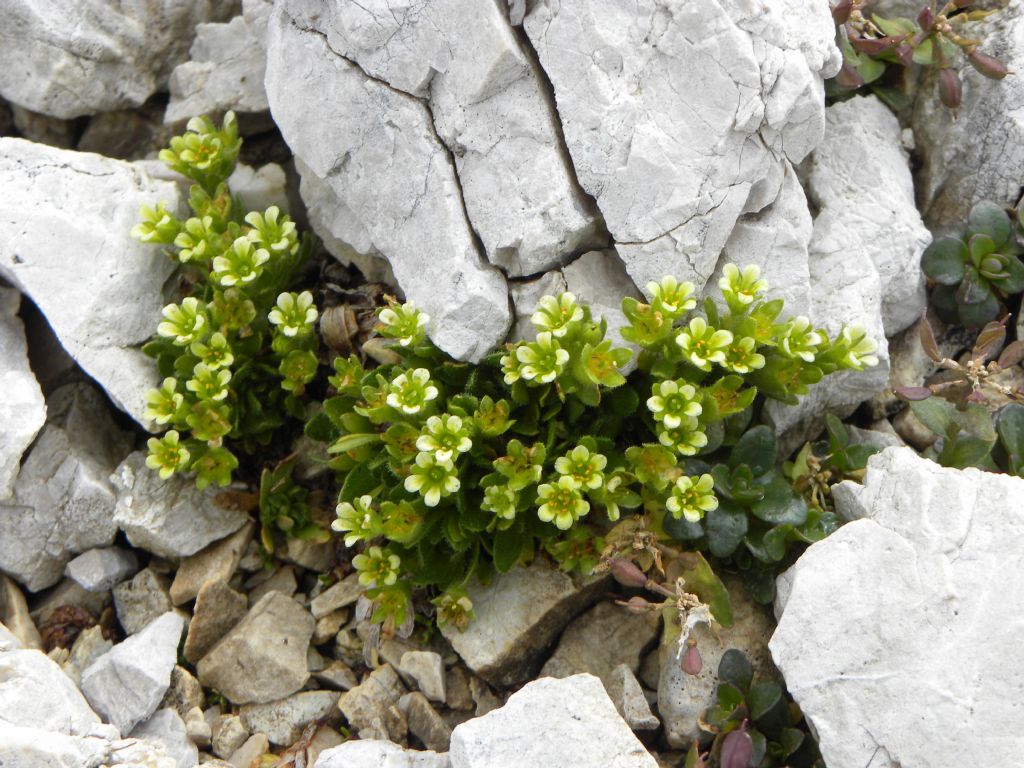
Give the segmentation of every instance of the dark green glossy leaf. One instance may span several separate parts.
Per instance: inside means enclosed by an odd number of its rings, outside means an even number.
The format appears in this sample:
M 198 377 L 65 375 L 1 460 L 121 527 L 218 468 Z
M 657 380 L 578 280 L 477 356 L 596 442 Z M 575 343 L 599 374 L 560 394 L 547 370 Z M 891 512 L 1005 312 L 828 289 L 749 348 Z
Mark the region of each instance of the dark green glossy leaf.
M 773 432 L 769 427 L 762 425 L 748 430 L 739 440 L 732 450 L 729 461 L 731 468 L 743 464 L 749 466 L 754 476 L 759 477 L 773 468 L 777 457 L 777 442 Z
M 722 710 L 730 713 L 734 711 L 744 704 L 745 698 L 743 690 L 727 682 L 719 684 L 716 692 L 718 703 Z
M 498 531 L 495 535 L 492 555 L 494 560 L 495 569 L 500 573 L 508 572 L 517 562 L 522 551 L 523 541 L 523 534 L 516 526 L 508 529 Z
M 960 303 L 958 307 L 958 316 L 960 323 L 969 328 L 978 328 L 997 317 L 999 313 L 999 300 L 986 288 L 984 294 L 978 303 Z
M 745 692 L 749 688 L 753 675 L 753 668 L 745 654 L 737 649 L 728 649 L 722 656 L 718 669 L 719 679 L 723 682 L 728 683 Z
M 796 526 L 802 525 L 807 518 L 808 507 L 805 499 L 795 492 L 787 480 L 780 473 L 775 473 L 765 490 L 765 494 L 762 500 L 755 503 L 751 508 L 751 512 L 758 518 L 774 525 L 787 523 Z
M 1008 294 L 1015 294 L 1024 291 L 1024 264 L 1014 255 L 1007 256 L 1006 270 L 1008 276 L 991 282 Z
M 737 505 L 726 500 L 721 500 L 718 508 L 707 513 L 705 519 L 705 528 L 709 549 L 715 557 L 727 557 L 732 554 L 741 543 L 748 530 L 747 512 Z
M 345 477 L 339 496 L 339 502 L 351 502 L 362 495 L 370 493 L 380 486 L 381 482 L 377 475 L 369 469 L 365 462 L 354 467 Z
M 931 431 L 937 435 L 944 436 L 949 434 L 955 411 L 955 406 L 945 400 L 936 397 L 925 400 L 910 402 L 910 408 L 914 416 Z

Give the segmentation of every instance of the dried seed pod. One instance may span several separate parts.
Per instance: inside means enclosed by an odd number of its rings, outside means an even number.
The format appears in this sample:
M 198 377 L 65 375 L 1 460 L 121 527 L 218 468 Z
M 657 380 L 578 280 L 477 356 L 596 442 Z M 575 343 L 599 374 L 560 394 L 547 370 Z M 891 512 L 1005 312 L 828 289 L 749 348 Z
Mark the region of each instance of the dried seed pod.
M 957 72 L 950 68 L 942 68 L 939 73 L 939 93 L 941 102 L 948 108 L 953 109 L 959 108 L 962 98 L 962 84 Z
M 753 743 L 748 731 L 748 721 L 744 720 L 739 729 L 732 731 L 725 737 L 722 747 L 720 759 L 721 768 L 747 768 L 753 755 Z
M 686 650 L 683 655 L 681 661 L 681 667 L 682 671 L 691 676 L 696 676 L 702 671 L 702 659 L 698 648 L 692 638 L 688 641 Z
M 647 575 L 638 567 L 632 561 L 620 558 L 611 560 L 610 567 L 610 571 L 615 580 L 624 586 L 629 587 L 644 587 L 647 581 Z
M 351 354 L 357 349 L 360 330 L 355 314 L 351 307 L 347 305 L 339 305 L 327 309 L 322 313 L 320 321 L 320 331 L 326 345 L 343 356 L 347 356 Z
M 393 365 L 401 362 L 401 358 L 393 348 L 393 343 L 388 340 L 378 337 L 369 339 L 362 345 L 362 351 L 369 357 L 381 365 Z
M 991 79 L 1000 80 L 1004 78 L 1009 72 L 1008 67 L 1000 60 L 974 49 L 967 57 L 971 65 L 979 72 L 986 77 Z

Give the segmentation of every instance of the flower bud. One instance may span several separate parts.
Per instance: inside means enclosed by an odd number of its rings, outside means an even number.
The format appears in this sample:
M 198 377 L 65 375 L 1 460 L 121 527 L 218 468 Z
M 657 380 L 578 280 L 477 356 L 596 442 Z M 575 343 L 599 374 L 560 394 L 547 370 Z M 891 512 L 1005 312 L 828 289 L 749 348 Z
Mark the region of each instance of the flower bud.
M 681 660 L 681 669 L 687 674 L 691 676 L 696 676 L 701 672 L 702 666 L 702 659 L 696 644 L 689 644 Z
M 925 31 L 930 30 L 934 23 L 935 17 L 930 5 L 926 5 L 919 13 L 917 17 L 917 21 L 920 28 Z
M 945 68 L 940 70 L 939 75 L 939 88 L 940 100 L 947 108 L 956 109 L 960 107 L 962 95 L 962 84 L 957 72 L 950 68 Z
M 630 560 L 617 558 L 610 561 L 610 569 L 611 573 L 617 582 L 624 586 L 637 588 L 644 587 L 647 582 L 647 577 L 645 573 Z
M 968 54 L 968 60 L 973 67 L 984 76 L 991 79 L 1000 80 L 1004 78 L 1009 72 L 1008 67 L 1000 60 L 976 50 Z
M 631 612 L 639 614 L 644 613 L 651 609 L 653 604 L 639 596 L 633 596 L 627 601 L 616 601 L 618 605 L 622 605 Z
M 832 13 L 834 21 L 837 25 L 841 25 L 847 22 L 853 9 L 853 0 L 840 0 L 832 9 Z
M 720 757 L 721 768 L 747 768 L 753 755 L 753 742 L 747 730 L 749 721 L 744 720 L 739 729 L 730 732 L 724 739 Z

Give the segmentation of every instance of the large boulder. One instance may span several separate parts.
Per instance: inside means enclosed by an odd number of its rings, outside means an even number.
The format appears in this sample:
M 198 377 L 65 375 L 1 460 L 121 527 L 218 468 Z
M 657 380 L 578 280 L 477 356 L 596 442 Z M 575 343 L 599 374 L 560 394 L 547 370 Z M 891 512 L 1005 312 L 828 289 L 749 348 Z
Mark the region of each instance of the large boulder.
M 24 326 L 18 315 L 21 299 L 17 291 L 0 287 L 0 383 L 4 396 L 0 403 L 0 422 L 5 426 L 0 435 L 0 499 L 10 498 L 22 456 L 44 424 L 46 416 L 45 402 L 39 385 L 29 366 Z
M 453 768 L 517 768 L 521 766 L 558 766 L 562 768 L 590 768 L 595 765 L 610 768 L 656 768 L 657 763 L 621 718 L 599 679 L 589 674 L 579 674 L 562 679 L 545 678 L 529 683 L 510 697 L 503 707 L 457 726 L 452 733 L 449 757 Z
M 85 735 L 101 721 L 71 680 L 55 662 L 38 650 L 10 650 L 0 654 L 0 720 L 15 726 L 26 726 L 69 735 Z
M 71 118 L 103 111 L 139 106 L 164 85 L 174 65 L 185 59 L 197 23 L 228 19 L 238 6 L 236 0 L 154 0 L 126 3 L 116 0 L 90 0 L 84 4 L 75 0 L 12 0 L 4 4 L 4 22 L 0 37 L 0 96 L 31 110 L 60 118 Z
M 183 196 L 177 184 L 152 177 L 139 166 L 91 154 L 62 150 L 13 138 L 0 138 L 0 276 L 22 290 L 40 308 L 65 349 L 107 392 L 113 401 L 143 425 L 146 391 L 159 383 L 156 365 L 139 349 L 154 333 L 167 297 L 164 291 L 175 266 L 156 249 L 133 239 L 130 234 L 142 205 L 164 201 L 170 211 L 179 210 Z
M 779 624 L 769 646 L 790 690 L 820 740 L 822 754 L 830 768 L 949 766 L 951 755 L 971 755 L 985 765 L 1016 765 L 1024 747 L 1020 726 L 1024 668 L 1017 661 L 1020 635 L 1024 628 L 1024 572 L 1007 564 L 1016 562 L 1024 548 L 1024 479 L 975 470 L 946 469 L 916 455 L 911 449 L 893 447 L 871 458 L 863 487 L 847 481 L 833 488 L 838 513 L 852 521 L 828 538 L 810 547 L 779 583 Z
M 66 565 L 74 555 L 96 547 L 106 547 L 112 543 L 117 531 L 113 518 L 115 494 L 108 477 L 129 448 L 130 439 L 112 420 L 109 407 L 101 393 L 88 384 L 72 384 L 58 390 L 50 396 L 48 421 L 25 461 L 15 483 L 13 499 L 0 502 L 0 569 L 11 575 L 31 591 L 38 591 L 58 582 Z
M 834 75 L 841 63 L 828 3 L 818 0 L 751 4 L 730 0 L 645 0 L 627 4 L 600 0 L 535 2 L 523 25 L 552 86 L 567 145 L 582 187 L 593 195 L 633 279 L 640 287 L 669 273 L 704 286 L 739 216 L 770 204 L 779 192 L 787 161 L 800 162 L 820 140 L 824 125 L 823 78 Z
M 943 106 L 937 96 L 934 77 L 926 79 L 920 86 L 914 109 L 912 125 L 923 164 L 918 174 L 922 210 L 929 226 L 937 235 L 962 233 L 971 206 L 983 200 L 991 200 L 1001 205 L 1015 206 L 1021 195 L 1021 181 L 1024 177 L 1024 82 L 1017 73 L 998 81 L 988 79 L 966 63 L 958 69 L 963 82 L 962 103 L 958 110 L 952 111 Z M 964 28 L 968 37 L 982 41 L 981 51 L 1001 59 L 1013 74 L 1024 70 L 1024 7 L 1019 3 L 1008 3 L 988 18 Z
M 296 2 L 279 3 L 268 27 L 267 93 L 274 119 L 298 159 L 301 172 L 319 178 L 334 198 L 331 208 L 332 235 L 361 253 L 386 256 L 404 293 L 431 316 L 430 333 L 439 346 L 456 357 L 478 361 L 506 336 L 510 320 L 506 282 L 499 270 L 487 263 L 477 246 L 474 231 L 467 217 L 453 156 L 440 138 L 428 104 L 369 75 L 333 46 L 327 9 L 321 3 Z

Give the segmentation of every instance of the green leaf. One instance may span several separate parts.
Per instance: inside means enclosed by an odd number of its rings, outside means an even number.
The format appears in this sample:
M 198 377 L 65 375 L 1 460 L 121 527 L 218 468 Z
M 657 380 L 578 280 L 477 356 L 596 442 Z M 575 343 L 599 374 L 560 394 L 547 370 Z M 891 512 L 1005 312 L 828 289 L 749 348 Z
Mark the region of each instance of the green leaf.
M 758 567 L 743 572 L 744 585 L 751 597 L 757 602 L 763 605 L 770 605 L 775 598 L 776 590 L 775 572 L 769 568 Z
M 745 699 L 744 692 L 739 688 L 727 682 L 719 684 L 716 693 L 719 707 L 727 713 L 731 713 L 744 704 Z
M 958 306 L 958 315 L 960 323 L 969 328 L 979 328 L 997 317 L 999 313 L 999 301 L 986 286 L 980 301 L 976 303 L 968 303 L 960 302 Z M 959 302 L 959 291 L 957 297 Z
M 782 759 L 788 758 L 800 748 L 804 741 L 805 736 L 803 732 L 796 728 L 784 728 L 781 732 L 777 743 L 780 748 L 778 757 Z
M 339 502 L 351 502 L 361 496 L 372 492 L 381 485 L 379 478 L 369 468 L 365 462 L 353 468 L 345 477 L 339 496 Z
M 786 553 L 788 543 L 794 528 L 791 524 L 782 524 L 774 527 L 764 534 L 762 541 L 765 550 L 772 561 L 777 562 L 782 560 Z
M 970 257 L 966 244 L 959 238 L 945 237 L 932 242 L 925 250 L 922 256 L 922 269 L 926 275 L 941 284 L 953 286 L 959 284 L 963 280 L 965 273 L 964 265 Z
M 329 453 L 342 453 L 354 450 L 380 441 L 382 436 L 378 433 L 362 433 L 360 434 L 351 434 L 343 436 L 336 441 L 327 449 Z
M 742 464 L 749 466 L 754 476 L 758 477 L 768 472 L 774 467 L 777 456 L 777 442 L 773 433 L 769 427 L 761 425 L 748 430 L 739 440 L 734 447 L 729 458 L 729 465 L 734 468 Z
M 732 554 L 741 543 L 748 530 L 747 514 L 743 509 L 734 503 L 722 500 L 718 508 L 707 513 L 705 519 L 705 528 L 710 552 L 717 557 L 727 557 Z
M 806 500 L 795 491 L 781 474 L 775 473 L 766 487 L 764 497 L 751 507 L 751 512 L 758 518 L 774 525 L 787 523 L 796 526 L 802 525 L 807 518 L 808 508 Z
M 1000 411 L 997 418 L 997 429 L 1000 441 L 1007 455 L 1010 473 L 1019 475 L 1024 467 L 1024 405 L 1013 403 L 1003 407 Z
M 917 46 L 913 49 L 912 58 L 913 62 L 926 67 L 932 63 L 933 55 L 933 43 L 930 37 L 924 40 Z
M 750 709 L 751 718 L 756 721 L 761 718 L 782 701 L 782 689 L 774 682 L 764 682 L 753 685 L 747 693 L 746 699 Z
M 337 427 L 342 428 L 342 417 L 346 414 L 351 413 L 355 400 L 349 397 L 340 396 L 327 399 L 323 404 L 323 412 Z
M 508 572 L 517 563 L 522 550 L 523 538 L 521 531 L 515 527 L 504 530 L 499 530 L 495 535 L 492 555 L 494 560 L 495 569 L 500 573 Z
M 950 432 L 956 407 L 944 399 L 934 397 L 926 400 L 910 402 L 910 410 L 916 418 L 930 430 L 938 436 L 947 436 Z
M 1001 206 L 991 201 L 981 201 L 972 207 L 969 215 L 967 231 L 965 237 L 969 241 L 974 235 L 982 234 L 990 238 L 997 249 L 1008 241 L 1011 234 L 1011 223 L 1008 216 Z
M 337 436 L 337 429 L 325 412 L 320 411 L 311 418 L 306 424 L 304 428 L 304 434 L 311 439 L 324 443 L 329 442 Z
M 682 542 L 690 542 L 704 536 L 704 530 L 703 523 L 699 522 L 695 523 L 688 521 L 683 517 L 677 518 L 670 514 L 666 514 L 662 523 L 662 527 L 665 533 L 677 541 Z
M 1001 279 L 990 281 L 995 285 L 1008 294 L 1015 294 L 1024 291 L 1024 264 L 1014 255 L 1008 255 L 1007 258 L 1006 270 L 1009 276 Z
M 745 692 L 749 687 L 752 680 L 753 672 L 752 666 L 745 654 L 737 649 L 730 649 L 725 651 L 719 664 L 718 675 L 721 681 L 728 683 Z

